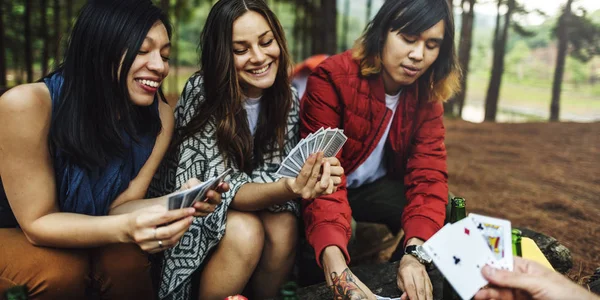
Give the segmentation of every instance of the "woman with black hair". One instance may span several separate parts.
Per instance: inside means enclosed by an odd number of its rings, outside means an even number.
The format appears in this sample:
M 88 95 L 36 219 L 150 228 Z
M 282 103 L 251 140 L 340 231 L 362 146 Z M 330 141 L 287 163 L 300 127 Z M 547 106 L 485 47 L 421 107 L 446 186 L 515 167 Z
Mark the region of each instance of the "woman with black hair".
M 351 50 L 328 58 L 309 77 L 306 92 L 301 103 L 300 130 L 303 137 L 323 127 L 342 127 L 348 138 L 339 158 L 346 172 L 337 191 L 330 196 L 304 200 L 303 206 L 307 238 L 314 249 L 318 264 L 323 267 L 326 279 L 337 299 L 374 299 L 373 293 L 348 269 L 349 256 L 347 246 L 351 231 L 351 216 L 358 221 L 384 223 L 395 235 L 403 228 L 405 253 L 401 258 L 397 275 L 398 286 L 404 293 L 402 299 L 432 299 L 432 285 L 425 268 L 431 261 L 423 252 L 420 245 L 442 227 L 444 223 L 448 193 L 442 102 L 451 97 L 459 88 L 460 73 L 454 47 L 454 25 L 451 7 L 446 0 L 397 0 L 385 2 Z
M 169 145 L 173 127 L 173 115 L 159 88 L 168 73 L 171 29 L 167 17 L 148 0 L 98 0 L 88 2 L 82 9 L 74 26 L 63 63 L 57 70 L 37 83 L 20 85 L 6 92 L 0 99 L 0 251 L 0 295 L 13 285 L 26 285 L 31 298 L 60 299 L 81 299 L 89 297 L 90 289 L 104 298 L 119 299 L 151 299 L 155 297 L 150 276 L 150 265 L 147 254 L 162 251 L 175 245 L 189 226 L 194 215 L 206 216 L 221 199 L 217 192 L 210 192 L 211 203 L 203 203 L 191 208 L 167 211 L 165 197 L 144 200 L 150 181 Z M 197 184 L 197 180 L 191 180 L 185 187 Z
M 205 180 L 230 168 L 234 170 L 230 179 L 231 190 L 223 195 L 223 202 L 207 218 L 195 218 L 183 240 L 188 241 L 166 252 L 161 287 L 159 293 L 160 298 L 184 299 L 189 297 L 193 274 L 200 269 L 198 299 L 222 299 L 227 296 L 241 293 L 246 286 L 256 300 L 275 297 L 280 287 L 287 279 L 293 265 L 298 231 L 297 219 L 298 207 L 297 198 L 312 198 L 333 193 L 343 171 L 336 158 L 324 158 L 322 153 L 313 154 L 305 163 L 298 178 L 278 178 L 275 174 L 281 163 L 298 142 L 298 95 L 291 88 L 289 79 L 290 61 L 283 29 L 276 17 L 263 0 L 219 0 L 211 10 L 201 36 L 201 69 L 189 79 L 179 100 L 175 113 L 176 125 L 175 149 L 167 157 L 165 166 L 158 172 L 152 187 L 160 194 L 170 192 L 190 178 L 198 177 Z

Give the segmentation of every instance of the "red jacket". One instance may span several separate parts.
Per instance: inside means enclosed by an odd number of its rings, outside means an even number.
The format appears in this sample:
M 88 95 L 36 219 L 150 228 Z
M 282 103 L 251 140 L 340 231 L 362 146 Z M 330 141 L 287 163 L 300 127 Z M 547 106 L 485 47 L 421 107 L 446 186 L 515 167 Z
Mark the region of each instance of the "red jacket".
M 391 158 L 387 176 L 404 180 L 407 203 L 402 216 L 402 224 L 407 241 L 414 236 L 426 241 L 443 226 L 448 195 L 446 157 L 446 151 L 444 143 L 443 106 L 440 102 L 430 102 L 419 98 L 416 83 L 403 89 L 392 123 L 386 144 L 386 156 Z M 301 101 L 300 131 L 302 138 L 322 127 L 342 128 L 348 139 L 338 156 L 346 174 L 350 174 L 365 161 L 378 144 L 392 115 L 392 111 L 386 107 L 383 81 L 381 75 L 361 76 L 358 62 L 352 59 L 351 50 L 328 58 L 309 76 L 306 93 Z M 344 252 L 348 263 L 350 259 L 346 248 L 351 235 L 351 210 L 347 200 L 346 177 L 342 175 L 342 182 L 335 193 L 317 198 L 303 200 L 303 215 L 307 239 L 314 248 L 319 266 L 322 249 L 335 244 Z

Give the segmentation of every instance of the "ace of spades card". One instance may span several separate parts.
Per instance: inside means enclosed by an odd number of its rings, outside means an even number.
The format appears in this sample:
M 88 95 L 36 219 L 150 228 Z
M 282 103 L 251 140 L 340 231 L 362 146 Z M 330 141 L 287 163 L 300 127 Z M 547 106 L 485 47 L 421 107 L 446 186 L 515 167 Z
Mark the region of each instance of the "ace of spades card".
M 436 266 L 452 286 L 462 299 L 471 299 L 477 291 L 488 283 L 483 277 L 481 273 L 481 268 L 487 264 L 496 268 L 497 262 L 484 240 L 483 240 L 470 219 L 466 218 L 458 222 L 446 225 L 423 245 L 426 252 L 433 260 Z

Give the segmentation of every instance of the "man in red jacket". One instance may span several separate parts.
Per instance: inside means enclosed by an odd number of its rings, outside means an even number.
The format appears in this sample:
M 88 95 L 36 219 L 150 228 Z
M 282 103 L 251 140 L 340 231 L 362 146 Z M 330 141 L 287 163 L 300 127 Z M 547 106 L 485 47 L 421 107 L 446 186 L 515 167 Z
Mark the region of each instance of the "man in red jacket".
M 452 11 L 446 0 L 387 0 L 350 51 L 330 57 L 318 66 L 309 78 L 306 93 L 301 102 L 301 134 L 304 137 L 322 127 L 342 128 L 349 139 L 338 156 L 348 176 L 343 176 L 337 192 L 327 196 L 303 200 L 303 215 L 307 240 L 314 249 L 318 264 L 324 269 L 326 279 L 333 289 L 336 299 L 374 299 L 373 293 L 346 267 L 350 259 L 347 250 L 347 244 L 351 236 L 350 220 L 386 223 L 394 233 L 404 228 L 405 236 L 405 255 L 401 258 L 397 278 L 398 287 L 405 293 L 403 299 L 432 299 L 432 286 L 425 267 L 430 261 L 423 253 L 420 245 L 442 227 L 445 217 L 448 192 L 442 102 L 452 96 L 459 88 L 460 73 L 454 48 L 454 27 Z

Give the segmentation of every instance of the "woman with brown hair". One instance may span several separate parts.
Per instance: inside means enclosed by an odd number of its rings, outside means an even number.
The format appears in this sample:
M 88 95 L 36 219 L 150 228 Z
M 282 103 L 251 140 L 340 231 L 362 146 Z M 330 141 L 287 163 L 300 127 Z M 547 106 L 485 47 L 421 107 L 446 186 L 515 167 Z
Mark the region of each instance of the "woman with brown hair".
M 247 284 L 255 299 L 273 298 L 286 280 L 294 262 L 297 231 L 298 198 L 310 198 L 333 193 L 343 171 L 336 158 L 324 158 L 322 153 L 313 154 L 306 161 L 298 177 L 280 179 L 274 175 L 282 161 L 298 142 L 298 96 L 290 86 L 288 75 L 290 61 L 283 29 L 274 14 L 262 0 L 221 0 L 211 9 L 201 36 L 201 69 L 188 80 L 176 108 L 176 135 L 174 147 L 155 179 L 153 186 L 156 194 L 174 190 L 188 179 L 196 177 L 204 181 L 232 167 L 232 175 L 228 179 L 231 190 L 223 195 L 223 200 L 213 213 L 204 218 L 196 218 L 178 246 L 165 253 L 162 281 L 159 296 L 163 298 L 188 298 L 193 273 L 200 269 L 198 299 L 222 299 L 229 295 L 241 293 Z
M 309 77 L 306 92 L 301 103 L 301 137 L 316 131 L 321 127 L 343 128 L 348 140 L 338 157 L 346 172 L 337 191 L 331 195 L 303 200 L 304 216 L 307 239 L 314 249 L 318 264 L 324 268 L 325 276 L 337 297 L 357 299 L 373 299 L 373 294 L 348 270 L 347 263 L 350 259 L 346 248 L 351 232 L 351 216 L 358 221 L 385 223 L 395 235 L 402 228 L 405 234 L 405 255 L 401 257 L 397 279 L 398 286 L 405 294 L 402 299 L 432 299 L 432 287 L 424 266 L 430 262 L 420 249 L 420 245 L 442 227 L 445 217 L 448 192 L 442 103 L 458 90 L 460 73 L 454 47 L 454 25 L 451 8 L 445 0 L 398 0 L 385 2 L 351 50 L 328 58 Z

